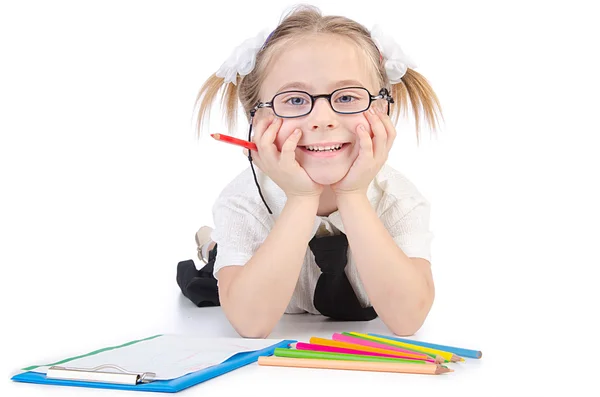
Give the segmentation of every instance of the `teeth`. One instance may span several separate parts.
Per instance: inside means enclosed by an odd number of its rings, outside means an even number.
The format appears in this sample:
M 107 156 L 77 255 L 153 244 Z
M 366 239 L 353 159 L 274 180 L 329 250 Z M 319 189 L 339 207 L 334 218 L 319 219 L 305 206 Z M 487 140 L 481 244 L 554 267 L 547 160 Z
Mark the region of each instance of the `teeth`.
M 340 144 L 332 146 L 325 146 L 321 147 L 315 146 L 306 146 L 307 149 L 313 151 L 327 151 L 336 150 L 340 149 L 342 145 Z

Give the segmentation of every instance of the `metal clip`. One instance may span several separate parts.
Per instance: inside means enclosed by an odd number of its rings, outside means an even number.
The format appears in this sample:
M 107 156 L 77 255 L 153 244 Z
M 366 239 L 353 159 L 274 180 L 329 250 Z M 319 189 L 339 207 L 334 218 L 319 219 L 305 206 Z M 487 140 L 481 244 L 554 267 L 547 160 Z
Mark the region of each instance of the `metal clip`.
M 152 372 L 136 373 L 130 372 L 118 366 L 110 364 L 106 364 L 90 369 L 85 369 L 69 367 L 53 366 L 49 368 L 46 376 L 50 379 L 56 379 L 82 381 L 110 383 L 131 385 L 135 385 L 139 383 L 149 383 L 155 380 L 156 374 Z M 120 372 L 112 372 L 100 371 L 106 368 L 114 369 Z

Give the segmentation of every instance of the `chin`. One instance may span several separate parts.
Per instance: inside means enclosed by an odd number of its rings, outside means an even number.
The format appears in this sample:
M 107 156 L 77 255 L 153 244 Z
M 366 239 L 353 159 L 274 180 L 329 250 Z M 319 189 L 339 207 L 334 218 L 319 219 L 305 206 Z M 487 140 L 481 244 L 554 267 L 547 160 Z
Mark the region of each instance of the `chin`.
M 329 171 L 322 168 L 317 170 L 306 170 L 311 179 L 315 182 L 322 185 L 330 185 L 340 181 L 347 173 L 348 170 L 344 170 L 336 172 Z

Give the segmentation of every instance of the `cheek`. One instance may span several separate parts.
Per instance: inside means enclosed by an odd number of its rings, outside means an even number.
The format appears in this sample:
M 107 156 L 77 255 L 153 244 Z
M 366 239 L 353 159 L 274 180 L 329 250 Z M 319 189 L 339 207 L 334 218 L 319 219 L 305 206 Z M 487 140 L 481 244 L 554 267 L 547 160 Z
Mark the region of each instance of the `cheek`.
M 354 139 L 358 139 L 357 132 L 359 125 L 362 125 L 366 130 L 370 132 L 371 128 L 369 122 L 363 112 L 352 117 L 352 119 L 348 119 L 348 123 L 346 125 L 347 130 L 353 133 Z
M 274 143 L 279 151 L 281 151 L 282 147 L 285 142 L 290 136 L 291 135 L 295 128 L 294 126 L 286 125 L 285 119 L 282 125 L 275 138 L 275 142 Z

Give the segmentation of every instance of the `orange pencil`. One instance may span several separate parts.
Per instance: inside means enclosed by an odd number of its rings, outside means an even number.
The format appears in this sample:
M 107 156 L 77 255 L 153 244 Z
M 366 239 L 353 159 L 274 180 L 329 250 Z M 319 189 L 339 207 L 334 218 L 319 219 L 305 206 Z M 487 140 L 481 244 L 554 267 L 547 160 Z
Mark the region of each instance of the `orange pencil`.
M 242 140 L 228 135 L 222 134 L 217 134 L 211 134 L 212 137 L 217 140 L 235 145 L 243 147 L 250 150 L 258 151 L 256 145 L 252 142 L 248 142 L 250 141 Z
M 369 362 L 338 360 L 312 359 L 293 358 L 266 356 L 260 356 L 257 363 L 262 366 L 273 366 L 286 367 L 307 368 L 328 369 L 351 370 L 382 372 L 408 373 L 419 374 L 427 374 L 434 375 L 452 372 L 454 370 L 438 364 L 417 364 L 397 363 Z

